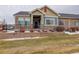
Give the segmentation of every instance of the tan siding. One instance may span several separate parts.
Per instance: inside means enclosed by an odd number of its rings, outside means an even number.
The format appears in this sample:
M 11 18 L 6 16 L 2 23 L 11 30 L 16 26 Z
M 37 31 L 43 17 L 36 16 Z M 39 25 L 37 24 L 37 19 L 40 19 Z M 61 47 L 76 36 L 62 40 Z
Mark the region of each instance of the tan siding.
M 62 22 L 66 22 L 64 23 L 68 22 L 69 26 L 68 24 L 67 27 L 75 26 L 74 23 L 75 21 L 79 21 L 79 19 L 78 19 L 66 18 L 62 19 L 64 18 L 60 18 L 64 21 Z M 65 27 L 66 27 L 66 26 L 65 26 Z
M 41 15 L 42 13 L 37 10 L 38 11 L 36 11 L 31 14 L 37 15 Z
M 79 19 L 73 19 L 63 18 L 65 19 L 61 18 L 62 20 L 67 21 L 74 22 L 72 21 L 77 21 Z
M 55 13 L 49 9 L 47 7 L 47 12 L 44 12 L 44 8 L 40 9 L 42 11 L 48 16 L 57 16 L 56 13 Z
M 47 30 L 54 30 L 55 28 L 55 26 L 44 26 L 44 28 L 42 29 Z

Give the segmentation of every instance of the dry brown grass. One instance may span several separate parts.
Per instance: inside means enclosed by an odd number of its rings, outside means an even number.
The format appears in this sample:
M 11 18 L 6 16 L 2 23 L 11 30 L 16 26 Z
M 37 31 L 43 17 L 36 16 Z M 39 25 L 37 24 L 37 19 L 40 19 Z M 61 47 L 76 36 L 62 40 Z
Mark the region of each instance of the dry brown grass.
M 21 40 L 17 41 L 19 40 L 15 41 L 0 41 L 0 53 L 16 54 L 24 54 L 28 53 L 33 54 L 46 54 L 44 53 L 49 54 L 54 54 L 52 53 L 56 54 L 61 53 L 61 54 L 66 53 L 74 53 L 79 52 L 79 46 L 77 46 L 79 43 L 79 35 L 72 35 L 68 36 L 70 35 L 66 35 L 62 33 L 53 32 L 55 33 L 41 33 L 43 35 L 49 36 L 47 38 L 43 38 L 36 40 L 38 39 L 30 40 Z M 39 33 L 38 33 L 39 36 L 41 34 Z M 37 34 L 34 33 L 36 36 Z M 33 34 L 33 33 L 31 34 L 32 36 Z

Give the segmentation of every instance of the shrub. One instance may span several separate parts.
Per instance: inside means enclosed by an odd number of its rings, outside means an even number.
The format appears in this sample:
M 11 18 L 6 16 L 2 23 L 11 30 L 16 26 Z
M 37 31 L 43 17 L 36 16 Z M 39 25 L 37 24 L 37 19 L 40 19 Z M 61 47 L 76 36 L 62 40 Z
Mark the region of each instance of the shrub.
M 56 29 L 56 31 L 61 32 L 65 30 L 65 28 L 63 27 L 56 27 L 55 31 Z
M 71 27 L 66 30 L 72 32 L 79 31 L 79 28 L 77 27 Z
M 72 27 L 69 29 L 73 32 L 78 31 L 79 30 L 78 27 Z
M 34 32 L 32 28 L 30 31 L 30 32 Z
M 25 32 L 25 28 L 23 26 L 21 29 L 20 27 L 20 32 Z
M 55 31 L 51 29 L 48 31 L 53 32 Z

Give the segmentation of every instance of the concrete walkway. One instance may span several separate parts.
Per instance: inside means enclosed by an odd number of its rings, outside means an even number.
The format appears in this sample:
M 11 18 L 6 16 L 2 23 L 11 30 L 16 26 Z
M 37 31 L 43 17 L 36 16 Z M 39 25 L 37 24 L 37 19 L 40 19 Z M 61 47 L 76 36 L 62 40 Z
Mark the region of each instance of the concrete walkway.
M 5 39 L 1 39 L 0 41 L 10 41 L 21 40 L 33 39 L 36 39 L 45 38 L 47 37 L 25 37 L 23 38 L 17 38 Z

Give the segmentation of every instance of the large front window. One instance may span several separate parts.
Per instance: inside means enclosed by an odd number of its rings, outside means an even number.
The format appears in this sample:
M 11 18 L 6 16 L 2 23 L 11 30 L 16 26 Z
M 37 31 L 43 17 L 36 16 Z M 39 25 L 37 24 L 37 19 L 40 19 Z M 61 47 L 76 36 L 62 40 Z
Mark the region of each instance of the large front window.
M 23 17 L 19 17 L 18 21 L 18 25 L 21 27 L 24 26 L 25 23 Z
M 46 22 L 47 25 L 51 25 L 55 22 L 53 20 L 47 19 Z
M 25 30 L 29 30 L 30 26 L 30 17 L 22 18 L 24 17 L 19 17 L 18 20 L 18 24 L 20 29 L 25 28 Z
M 45 17 L 45 25 L 52 25 L 53 26 L 58 24 L 58 23 L 57 19 L 58 21 L 57 17 Z
M 26 17 L 25 22 L 25 27 L 28 31 L 30 28 L 30 17 Z

